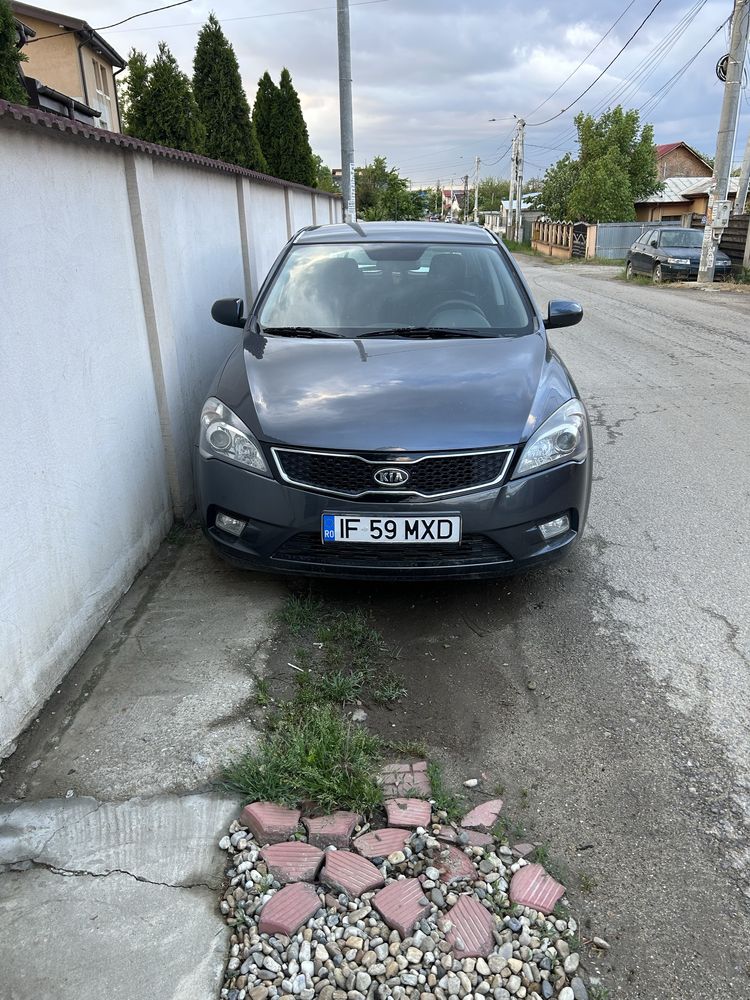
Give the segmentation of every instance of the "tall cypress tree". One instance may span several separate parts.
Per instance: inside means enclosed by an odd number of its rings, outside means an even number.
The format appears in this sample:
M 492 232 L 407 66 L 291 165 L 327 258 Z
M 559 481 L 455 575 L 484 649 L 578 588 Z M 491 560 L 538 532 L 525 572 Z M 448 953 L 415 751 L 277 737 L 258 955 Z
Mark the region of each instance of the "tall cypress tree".
M 278 150 L 278 89 L 267 70 L 258 82 L 258 87 L 253 108 L 253 121 L 258 141 L 266 162 L 268 171 L 272 176 L 279 176 L 277 172 L 279 159 Z
M 212 12 L 199 34 L 194 60 L 193 79 L 193 90 L 206 134 L 204 152 L 208 156 L 255 170 L 265 171 L 267 167 L 250 115 L 250 109 L 242 84 L 237 58 L 215 15 Z
M 127 66 L 127 76 L 122 84 L 118 83 L 118 92 L 121 98 L 122 110 L 122 125 L 124 134 L 143 138 L 144 125 L 143 118 L 143 98 L 148 82 L 149 68 L 146 54 L 134 48 L 130 50 Z
M 192 90 L 189 79 L 180 69 L 166 43 L 160 41 L 157 55 L 149 70 L 147 83 L 140 102 L 142 119 L 140 139 L 191 152 L 202 153 L 205 140 L 205 129 Z
M 21 61 L 25 61 L 25 56 L 16 48 L 16 30 L 14 17 L 7 0 L 0 0 L 0 98 L 16 104 L 26 105 L 28 101 L 28 96 L 19 75 L 19 65 Z
M 278 129 L 277 133 L 278 153 L 275 175 L 281 178 L 314 187 L 316 177 L 316 168 L 298 95 L 292 83 L 292 79 L 288 69 L 283 68 L 276 97 Z

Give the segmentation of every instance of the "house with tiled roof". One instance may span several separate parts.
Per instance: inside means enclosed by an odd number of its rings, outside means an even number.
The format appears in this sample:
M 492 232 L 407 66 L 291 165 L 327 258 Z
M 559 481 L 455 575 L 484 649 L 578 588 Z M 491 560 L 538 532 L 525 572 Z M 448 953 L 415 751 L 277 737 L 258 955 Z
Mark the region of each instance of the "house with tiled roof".
M 683 141 L 656 145 L 657 164 L 660 180 L 676 177 L 701 177 L 712 176 L 712 166 L 695 150 Z

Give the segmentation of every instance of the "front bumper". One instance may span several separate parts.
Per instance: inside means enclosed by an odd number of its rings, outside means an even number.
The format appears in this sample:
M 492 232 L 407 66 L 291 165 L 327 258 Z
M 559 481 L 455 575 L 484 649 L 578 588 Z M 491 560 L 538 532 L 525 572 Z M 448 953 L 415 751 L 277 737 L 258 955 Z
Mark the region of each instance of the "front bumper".
M 697 280 L 699 268 L 699 263 L 695 263 L 678 265 L 661 262 L 662 272 L 664 278 L 671 281 L 688 280 Z M 731 276 L 732 272 L 731 262 L 727 263 L 719 261 L 715 263 L 714 280 L 723 280 Z
M 194 466 L 198 507 L 204 531 L 216 550 L 233 564 L 272 572 L 373 580 L 467 579 L 502 576 L 561 558 L 571 550 L 582 533 L 588 508 L 591 480 L 591 454 L 584 462 L 568 464 L 496 487 L 442 500 L 414 502 L 411 498 L 385 503 L 374 497 L 354 502 L 315 493 L 254 474 L 219 460 L 203 458 L 196 448 Z M 321 543 L 321 517 L 324 512 L 390 514 L 461 513 L 463 538 L 459 546 L 424 545 L 326 544 Z M 537 525 L 567 512 L 572 527 L 565 534 L 546 543 Z M 235 537 L 215 527 L 219 511 L 249 521 L 241 536 Z

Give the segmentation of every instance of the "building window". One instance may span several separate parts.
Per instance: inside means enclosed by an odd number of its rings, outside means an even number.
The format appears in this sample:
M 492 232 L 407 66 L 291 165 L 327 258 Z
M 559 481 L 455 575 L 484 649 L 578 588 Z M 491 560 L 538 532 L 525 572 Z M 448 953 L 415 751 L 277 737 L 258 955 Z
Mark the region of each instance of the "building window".
M 98 109 L 101 113 L 97 123 L 98 127 L 109 130 L 111 118 L 111 102 L 109 78 L 109 73 L 105 66 L 94 59 L 93 62 L 97 100 L 96 104 Z

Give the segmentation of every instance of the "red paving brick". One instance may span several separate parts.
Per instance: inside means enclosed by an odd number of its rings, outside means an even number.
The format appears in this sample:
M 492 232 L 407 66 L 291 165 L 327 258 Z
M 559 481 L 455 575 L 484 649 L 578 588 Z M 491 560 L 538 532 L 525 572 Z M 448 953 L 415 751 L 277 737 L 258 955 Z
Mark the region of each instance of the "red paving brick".
M 518 857 L 525 858 L 532 854 L 536 849 L 534 844 L 528 843 L 519 843 L 513 845 L 512 850 Z
M 540 864 L 531 864 L 523 867 L 514 874 L 510 885 L 509 894 L 511 901 L 538 910 L 547 915 L 551 913 L 556 903 L 564 894 L 564 886 L 551 877 Z
M 266 862 L 270 872 L 282 884 L 299 881 L 314 882 L 323 861 L 324 854 L 319 848 L 303 842 L 287 842 L 272 845 L 263 849 L 260 854 Z
M 495 825 L 502 809 L 503 803 L 502 798 L 488 801 L 477 806 L 464 816 L 461 824 L 464 828 L 488 831 Z
M 362 893 L 371 891 L 384 885 L 384 880 L 379 870 L 369 861 L 357 854 L 344 850 L 326 851 L 325 864 L 320 876 L 321 882 L 354 898 L 359 897 Z
M 297 830 L 301 814 L 299 810 L 286 808 L 269 802 L 255 802 L 246 806 L 243 810 L 239 821 L 249 829 L 260 846 L 286 841 Z
M 428 906 L 420 905 L 420 901 L 427 902 L 418 879 L 404 879 L 389 884 L 378 892 L 372 899 L 372 904 L 378 911 L 388 926 L 398 931 L 402 938 L 409 936 L 415 925 L 429 910 Z
M 356 825 L 361 821 L 361 817 L 356 813 L 344 811 L 338 811 L 330 815 L 313 818 L 303 818 L 303 822 L 308 832 L 308 842 L 313 845 L 322 849 L 332 845 L 340 849 L 347 849 L 350 845 L 351 835 Z
M 428 801 L 415 798 L 392 798 L 385 802 L 388 824 L 392 827 L 401 827 L 413 829 L 417 827 L 425 827 L 429 825 L 431 814 L 431 807 Z
M 435 860 L 434 864 L 441 874 L 441 880 L 449 884 L 455 881 L 466 879 L 477 879 L 477 872 L 475 866 L 465 853 L 457 847 L 448 844 L 440 854 L 439 859 Z
M 281 888 L 262 908 L 259 923 L 260 933 L 292 935 L 323 905 L 314 888 L 309 883 L 297 882 Z
M 353 846 L 357 852 L 367 858 L 380 857 L 386 857 L 391 854 L 402 849 L 410 837 L 409 831 L 402 829 L 388 828 L 369 832 L 353 840 Z
M 427 771 L 427 761 L 420 761 L 415 763 L 403 762 L 398 762 L 384 766 L 380 774 L 380 781 L 386 799 L 402 796 L 415 792 L 428 798 L 431 794 L 431 787 Z
M 491 835 L 475 830 L 468 830 L 461 828 L 457 831 L 450 827 L 444 826 L 440 833 L 436 837 L 441 841 L 447 843 L 479 847 L 488 847 L 494 844 L 494 840 Z
M 492 916 L 476 897 L 463 894 L 447 914 L 453 926 L 447 935 L 447 941 L 451 945 L 454 957 L 458 958 L 471 957 L 488 957 L 495 947 L 495 941 L 493 935 L 494 921 Z

